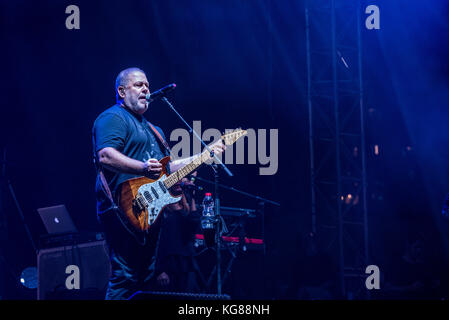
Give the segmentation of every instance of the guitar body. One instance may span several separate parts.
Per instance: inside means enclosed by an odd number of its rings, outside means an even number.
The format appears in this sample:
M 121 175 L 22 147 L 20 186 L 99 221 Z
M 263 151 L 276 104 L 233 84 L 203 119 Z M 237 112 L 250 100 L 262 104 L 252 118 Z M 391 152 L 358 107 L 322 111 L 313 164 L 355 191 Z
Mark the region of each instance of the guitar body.
M 183 196 L 173 196 L 163 183 L 167 177 L 166 165 L 167 165 L 171 157 L 165 157 L 159 161 L 162 165 L 162 173 L 156 181 L 146 177 L 140 177 L 131 179 L 126 181 L 121 184 L 119 203 L 120 208 L 128 221 L 136 231 L 147 231 L 158 218 L 160 214 L 167 205 L 180 201 Z

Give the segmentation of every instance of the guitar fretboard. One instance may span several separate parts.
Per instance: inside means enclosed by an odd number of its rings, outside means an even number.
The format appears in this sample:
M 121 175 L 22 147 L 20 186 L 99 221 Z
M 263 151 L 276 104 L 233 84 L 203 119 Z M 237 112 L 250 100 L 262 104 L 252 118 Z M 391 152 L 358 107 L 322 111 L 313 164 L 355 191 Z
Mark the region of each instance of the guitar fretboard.
M 169 175 L 164 181 L 166 188 L 170 188 L 183 178 L 193 171 L 203 163 L 210 159 L 210 153 L 206 150 L 199 155 L 193 158 L 191 162 L 175 172 Z M 221 137 L 222 141 L 224 141 L 225 145 L 231 145 L 235 142 L 241 137 L 247 134 L 247 130 L 236 129 L 235 131 L 229 132 Z
M 209 159 L 210 159 L 210 157 L 207 150 L 201 154 L 194 158 L 191 162 L 168 176 L 164 183 L 167 188 L 170 188 L 183 178 L 193 171 L 203 163 Z

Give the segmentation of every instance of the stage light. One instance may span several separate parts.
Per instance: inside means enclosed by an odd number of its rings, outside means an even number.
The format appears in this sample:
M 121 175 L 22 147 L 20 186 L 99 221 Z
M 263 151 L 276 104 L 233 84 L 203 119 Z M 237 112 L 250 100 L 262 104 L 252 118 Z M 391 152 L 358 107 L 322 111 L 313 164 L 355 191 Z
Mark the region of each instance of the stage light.
M 352 194 L 347 194 L 346 197 L 345 204 L 349 205 L 350 203 L 351 205 L 352 199 Z
M 37 278 L 37 268 L 35 267 L 28 267 L 23 270 L 20 277 L 20 283 L 25 287 L 30 289 L 34 289 L 37 288 L 38 279 Z

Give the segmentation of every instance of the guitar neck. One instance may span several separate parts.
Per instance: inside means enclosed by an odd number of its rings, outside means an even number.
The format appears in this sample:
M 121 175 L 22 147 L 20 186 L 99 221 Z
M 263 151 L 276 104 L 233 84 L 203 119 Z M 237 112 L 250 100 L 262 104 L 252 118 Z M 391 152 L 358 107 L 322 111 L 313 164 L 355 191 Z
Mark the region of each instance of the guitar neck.
M 193 158 L 193 160 L 189 163 L 188 164 L 169 175 L 165 181 L 164 182 L 166 187 L 169 188 L 176 184 L 178 182 L 183 178 L 192 172 L 203 163 L 207 161 L 210 157 L 207 151 L 206 151 L 201 154 Z
M 191 162 L 175 172 L 169 175 L 165 181 L 164 179 L 164 184 L 168 189 L 174 185 L 187 175 L 192 172 L 203 163 L 211 158 L 209 152 L 206 150 L 199 155 L 193 158 Z M 241 137 L 247 134 L 247 130 L 235 129 L 237 130 L 230 131 L 226 134 L 220 137 L 224 141 L 225 145 L 231 145 L 237 141 Z

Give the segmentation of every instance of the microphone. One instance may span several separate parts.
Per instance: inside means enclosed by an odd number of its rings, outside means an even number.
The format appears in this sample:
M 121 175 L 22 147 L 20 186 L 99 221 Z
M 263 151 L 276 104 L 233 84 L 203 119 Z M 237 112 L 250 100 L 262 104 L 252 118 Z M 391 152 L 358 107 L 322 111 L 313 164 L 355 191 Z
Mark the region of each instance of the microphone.
M 150 93 L 145 96 L 146 100 L 149 102 L 151 102 L 158 99 L 163 97 L 169 92 L 176 88 L 176 84 L 174 83 L 172 83 L 150 94 Z

